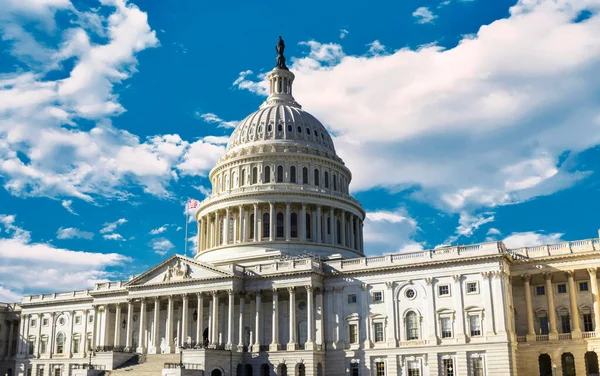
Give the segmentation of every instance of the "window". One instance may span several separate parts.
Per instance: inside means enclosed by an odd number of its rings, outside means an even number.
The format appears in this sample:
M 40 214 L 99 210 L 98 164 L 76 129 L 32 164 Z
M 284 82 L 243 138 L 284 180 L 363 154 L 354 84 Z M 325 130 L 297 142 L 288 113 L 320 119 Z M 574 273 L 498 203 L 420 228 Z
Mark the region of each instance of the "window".
M 241 180 L 240 184 L 241 186 L 245 186 L 246 184 L 246 170 L 242 170 L 241 175 Z
M 383 302 L 383 293 L 380 291 L 377 291 L 373 292 L 373 302 Z
M 478 283 L 476 282 L 467 282 L 466 285 L 466 290 L 467 294 L 477 294 L 478 292 Z
M 570 322 L 570 318 L 569 314 L 564 314 L 560 316 L 561 320 L 562 333 L 570 333 L 571 331 Z
M 287 130 L 288 132 L 292 132 L 292 125 L 290 124 L 287 125 Z
M 484 376 L 485 374 L 484 375 L 483 361 L 481 357 L 476 357 L 471 359 L 471 363 L 472 373 L 473 376 Z
M 43 376 L 44 374 L 44 367 L 42 366 L 38 366 L 37 373 L 38 376 Z
M 89 315 L 88 320 L 89 323 L 92 323 L 94 319 L 93 315 Z
M 298 133 L 302 133 L 302 129 L 300 125 L 299 127 L 298 125 L 297 130 Z
M 295 166 L 291 166 L 290 169 L 290 182 L 292 183 L 296 183 L 296 168 Z
M 250 184 L 257 184 L 257 183 L 258 176 L 257 167 L 253 167 L 252 170 L 252 183 Z
M 33 319 L 33 317 L 30 321 L 30 327 L 36 327 L 36 319 Z M 1 326 L 0 329 L 1 331 Z
M 536 286 L 536 295 L 541 296 L 541 295 L 545 295 L 545 286 Z
M 349 343 L 353 344 L 357 344 L 359 340 L 358 337 L 358 325 L 356 324 L 350 324 L 349 327 Z
M 75 316 L 75 324 L 80 324 L 81 322 L 81 316 Z
M 449 296 L 450 294 L 450 289 L 449 285 L 441 285 L 439 286 L 438 287 L 438 294 L 440 297 L 445 296 Z
M 250 239 L 254 239 L 255 238 L 254 229 L 254 214 L 251 214 L 250 217 L 249 224 L 248 224 L 250 228 L 249 229 L 249 233 L 250 233 L 249 237 Z
M 46 337 L 42 337 L 40 344 L 40 353 L 45 354 L 47 350 L 47 339 Z
M 408 373 L 406 374 L 409 376 L 421 376 L 419 362 L 417 361 L 408 361 L 407 364 Z
M 452 327 L 451 320 L 449 317 L 445 317 L 440 319 L 441 331 L 441 337 L 444 338 L 451 338 L 452 336 Z
M 319 186 L 319 171 L 318 169 L 314 169 L 314 185 Z
M 579 291 L 581 292 L 585 292 L 589 291 L 588 282 L 580 282 L 579 285 Z
M 566 284 L 558 284 L 557 286 L 557 290 L 559 294 L 567 293 L 567 289 Z
M 271 176 L 270 166 L 265 166 L 264 171 L 264 183 L 270 183 L 270 174 Z
M 329 175 L 327 171 L 325 171 L 324 176 L 324 184 L 325 188 L 329 188 Z
M 42 325 L 44 326 L 48 326 L 49 322 L 49 319 L 47 318 L 43 318 L 42 321 Z
M 444 376 L 455 376 L 453 364 L 453 359 L 449 358 L 451 359 L 443 359 L 442 363 L 443 375 Z
M 28 369 L 27 367 L 26 376 L 32 376 L 32 369 L 30 366 Z
M 28 342 L 28 355 L 33 355 L 34 353 L 35 341 L 35 337 L 29 337 Z
M 310 128 L 307 127 L 306 130 L 307 135 L 310 135 L 311 131 L 310 132 Z
M 544 335 L 550 334 L 549 333 L 549 326 L 548 317 L 539 317 L 540 333 Z
M 418 340 L 419 338 L 419 320 L 417 315 L 413 310 L 406 315 L 406 324 L 407 340 Z
M 385 363 L 380 361 L 375 363 L 375 375 L 378 376 L 385 376 Z
M 416 293 L 414 289 L 407 289 L 405 293 L 406 298 L 410 299 L 414 299 L 414 298 L 416 295 Z
M 311 218 L 310 214 L 307 213 L 306 216 L 306 221 L 305 219 L 306 226 L 305 230 L 306 236 L 307 239 L 311 239 Z
M 264 213 L 263 216 L 263 238 L 267 238 L 270 237 L 270 214 L 268 213 Z
M 283 213 L 279 212 L 276 217 L 276 236 L 280 238 L 283 237 L 284 237 L 284 217 Z
M 277 169 L 277 175 L 276 179 L 277 183 L 283 183 L 284 179 L 284 171 L 283 166 L 278 166 Z
M 302 170 L 302 178 L 303 176 L 302 183 L 305 184 L 309 184 L 308 179 L 308 168 L 306 167 L 305 166 Z
M 64 346 L 65 336 L 62 332 L 58 334 L 56 340 L 56 353 L 59 354 L 63 354 L 64 352 Z
M 333 174 L 333 187 L 334 191 L 337 191 L 337 181 L 336 174 Z
M 359 369 L 359 364 L 357 363 L 351 363 L 350 366 L 350 376 L 360 376 Z
M 384 340 L 384 332 L 383 323 L 379 322 L 377 322 L 373 324 L 374 336 L 374 341 L 377 342 L 383 342 Z
M 592 314 L 590 313 L 584 313 L 583 315 L 584 331 L 587 332 L 593 332 L 594 330 L 592 318 Z
M 277 126 L 278 132 L 282 132 L 283 131 L 283 127 L 282 124 L 278 124 L 278 128 Z
M 347 297 L 348 304 L 358 303 L 357 302 L 357 295 L 355 294 L 349 294 Z
M 298 236 L 298 232 L 297 219 L 298 215 L 296 213 L 292 213 L 291 216 L 291 223 L 290 234 L 292 238 L 297 238 Z
M 469 316 L 469 320 L 470 330 L 471 336 L 481 336 L 481 323 L 480 316 L 478 315 L 471 315 Z
M 73 348 L 72 352 L 75 354 L 79 353 L 80 342 L 80 338 L 79 337 L 75 337 L 73 340 Z

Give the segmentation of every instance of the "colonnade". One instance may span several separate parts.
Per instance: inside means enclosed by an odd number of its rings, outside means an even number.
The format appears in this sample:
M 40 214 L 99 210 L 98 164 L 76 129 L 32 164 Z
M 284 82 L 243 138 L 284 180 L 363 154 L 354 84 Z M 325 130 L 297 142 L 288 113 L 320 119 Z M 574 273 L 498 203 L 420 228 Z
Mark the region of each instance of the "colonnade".
M 198 252 L 208 249 L 233 244 L 264 241 L 288 241 L 311 242 L 335 245 L 353 249 L 364 253 L 362 224 L 361 218 L 351 212 L 331 206 L 313 205 L 308 205 L 304 203 L 276 202 L 270 202 L 266 204 L 255 203 L 250 205 L 240 205 L 212 211 L 198 218 L 199 233 Z

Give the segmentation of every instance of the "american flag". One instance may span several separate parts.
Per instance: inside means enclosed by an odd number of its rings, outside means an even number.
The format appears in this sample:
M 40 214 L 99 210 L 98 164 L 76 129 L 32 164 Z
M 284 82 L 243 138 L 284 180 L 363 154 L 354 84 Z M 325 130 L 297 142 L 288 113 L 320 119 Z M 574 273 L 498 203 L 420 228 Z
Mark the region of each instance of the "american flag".
M 193 199 L 189 199 L 188 202 L 187 207 L 188 211 L 190 209 L 194 209 L 198 207 L 199 203 L 197 200 Z

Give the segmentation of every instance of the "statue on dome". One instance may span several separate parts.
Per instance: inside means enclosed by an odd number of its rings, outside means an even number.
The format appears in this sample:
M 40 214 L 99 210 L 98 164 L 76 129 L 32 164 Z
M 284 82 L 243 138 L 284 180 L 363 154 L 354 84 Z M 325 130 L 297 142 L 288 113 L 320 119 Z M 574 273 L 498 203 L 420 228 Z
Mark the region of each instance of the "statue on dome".
M 285 45 L 284 41 L 280 35 L 279 38 L 279 42 L 276 48 L 278 55 L 276 59 L 277 64 L 276 67 L 280 69 L 282 69 L 289 70 L 285 63 L 286 61 L 285 57 L 284 56 Z

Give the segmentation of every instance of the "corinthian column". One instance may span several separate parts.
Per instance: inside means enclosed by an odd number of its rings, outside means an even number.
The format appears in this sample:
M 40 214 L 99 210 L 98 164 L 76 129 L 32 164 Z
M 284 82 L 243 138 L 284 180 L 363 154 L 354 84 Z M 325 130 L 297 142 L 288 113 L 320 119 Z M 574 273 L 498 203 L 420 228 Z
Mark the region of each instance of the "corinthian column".
M 573 324 L 572 333 L 572 338 L 581 338 L 580 322 L 579 317 L 579 313 L 577 301 L 577 292 L 574 280 L 574 271 L 568 271 L 564 273 L 567 275 L 569 287 L 569 294 L 571 310 L 571 316 Z
M 289 297 L 289 341 L 287 345 L 287 350 L 292 351 L 296 350 L 297 343 L 296 336 L 296 314 L 295 291 L 295 287 L 288 287 Z
M 188 330 L 188 302 L 189 304 L 188 295 L 186 294 L 182 294 L 182 298 L 183 302 L 182 311 L 181 336 L 180 342 L 181 346 L 185 346 L 187 344 Z
M 133 321 L 133 300 L 131 299 L 127 299 L 128 303 L 127 304 L 128 308 L 126 328 L 126 351 L 130 350 L 132 346 L 132 327 L 131 325 Z
M 259 220 L 258 215 L 259 217 L 258 204 L 256 203 L 253 204 L 254 210 L 254 222 L 255 223 L 249 224 L 253 226 L 254 230 L 254 234 L 253 241 L 256 242 L 259 237 L 258 230 L 259 232 L 258 224 Z
M 166 329 L 165 334 L 167 347 L 166 345 L 165 353 L 171 353 L 174 351 L 173 340 L 173 328 L 174 324 L 173 315 L 174 304 L 172 294 L 168 298 L 167 314 Z
M 228 328 L 226 349 L 230 351 L 233 347 L 234 313 L 234 300 L 235 296 L 233 290 L 229 289 L 228 291 Z
M 262 336 L 262 329 L 260 324 L 260 320 L 262 312 L 261 291 L 257 290 L 256 294 L 255 313 L 255 341 L 252 347 L 252 352 L 260 352 L 260 340 Z
M 121 305 L 116 303 L 115 322 L 114 343 L 114 348 L 120 347 L 121 335 Z
M 269 241 L 273 241 L 275 236 L 274 232 L 275 228 L 275 213 L 274 204 L 273 202 L 269 202 L 269 222 L 270 220 L 269 227 Z
M 153 317 L 154 325 L 152 337 L 153 339 L 153 347 L 151 352 L 155 354 L 160 354 L 160 341 L 159 337 L 160 333 L 160 301 L 159 297 L 155 297 L 154 300 L 154 319 Z
M 316 242 L 321 243 L 322 241 L 321 230 L 322 232 L 322 227 L 321 222 L 322 224 L 321 211 L 321 206 L 319 205 L 317 205 L 316 225 Z
M 244 344 L 244 335 L 245 327 L 244 325 L 245 295 L 244 291 L 239 294 L 239 333 L 238 350 L 239 352 L 243 352 Z
M 224 231 L 223 240 L 222 244 L 226 245 L 229 244 L 229 229 L 230 213 L 230 209 L 228 206 L 226 209 L 226 216 L 224 220 Z
M 522 275 L 524 283 L 526 306 L 526 313 L 528 329 L 527 336 L 527 341 L 535 341 L 535 334 L 533 316 L 532 302 L 531 291 L 530 285 L 531 275 L 527 274 Z
M 145 298 L 141 298 L 141 305 L 139 321 L 140 322 L 139 331 L 139 342 L 137 350 L 138 353 L 142 353 L 142 354 L 146 353 L 146 348 L 145 335 L 146 325 L 145 321 L 146 313 L 146 302 Z
M 315 343 L 313 338 L 314 334 L 314 329 L 315 325 L 314 320 L 314 313 L 313 298 L 314 288 L 311 286 L 306 286 L 307 296 L 307 340 L 305 346 L 305 350 L 315 350 Z
M 306 241 L 306 204 L 302 202 L 301 211 L 300 220 L 298 221 L 300 225 L 299 233 L 300 237 L 300 241 Z
M 600 305 L 598 285 L 597 274 L 597 270 L 594 266 L 593 268 L 588 268 L 587 270 L 590 277 L 591 293 L 592 291 L 593 301 L 594 323 L 594 328 L 596 332 L 600 332 Z
M 278 336 L 279 332 L 278 301 L 278 291 L 275 287 L 273 290 L 273 295 L 272 299 L 273 303 L 272 310 L 272 341 L 269 347 L 269 351 L 279 351 L 279 340 Z
M 548 309 L 549 331 L 549 339 L 554 340 L 558 339 L 558 334 L 556 322 L 556 314 L 554 300 L 552 285 L 552 272 L 547 272 L 543 274 L 545 279 L 545 285 L 547 300 Z

